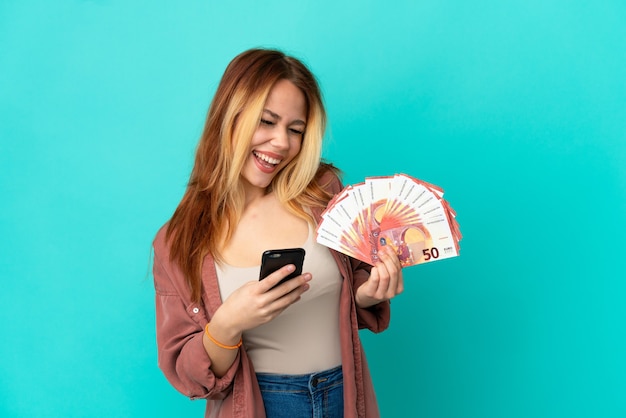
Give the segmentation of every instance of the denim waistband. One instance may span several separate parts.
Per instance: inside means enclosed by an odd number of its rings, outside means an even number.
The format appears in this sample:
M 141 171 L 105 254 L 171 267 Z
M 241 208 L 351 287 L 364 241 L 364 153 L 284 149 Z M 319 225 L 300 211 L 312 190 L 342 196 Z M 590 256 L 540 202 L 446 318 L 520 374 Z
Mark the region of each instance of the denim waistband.
M 256 374 L 258 382 L 263 386 L 265 391 L 296 392 L 313 392 L 326 390 L 332 387 L 343 383 L 342 367 L 338 366 L 328 370 L 307 374 L 300 374 L 296 375 L 286 374 L 258 373 Z

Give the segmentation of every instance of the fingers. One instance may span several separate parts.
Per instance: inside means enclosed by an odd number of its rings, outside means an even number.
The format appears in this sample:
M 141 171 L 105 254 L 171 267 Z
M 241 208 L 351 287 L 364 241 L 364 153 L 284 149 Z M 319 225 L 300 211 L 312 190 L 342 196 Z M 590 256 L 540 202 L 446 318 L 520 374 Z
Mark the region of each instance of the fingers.
M 398 257 L 390 247 L 382 247 L 378 254 L 379 256 L 379 262 L 372 268 L 370 276 L 368 280 L 364 285 L 364 295 L 373 300 L 380 301 L 388 300 L 403 292 L 404 288 L 402 270 Z
M 290 274 L 295 270 L 295 266 L 293 264 L 289 264 L 282 267 L 276 271 L 263 278 L 260 282 L 259 290 L 264 293 L 275 287 L 279 282 Z
M 294 265 L 287 265 L 278 270 L 259 282 L 258 289 L 261 299 L 261 303 L 265 315 L 274 317 L 285 309 L 290 305 L 300 299 L 301 295 L 310 288 L 308 283 L 312 278 L 311 273 L 305 273 L 288 280 L 280 284 L 278 283 L 295 270 Z
M 383 292 L 386 298 L 390 299 L 403 292 L 404 288 L 403 282 L 402 269 L 399 259 L 391 247 L 383 247 L 381 252 L 379 252 L 379 256 L 381 263 L 377 264 L 377 267 L 379 279 L 379 290 Z
M 305 292 L 311 287 L 308 283 L 312 278 L 311 273 L 305 273 L 287 281 L 267 291 L 267 295 L 272 299 L 279 301 L 283 300 L 289 304 L 295 302 Z
M 281 268 L 260 281 L 258 289 L 262 293 L 267 293 L 276 289 L 280 289 L 280 292 L 273 292 L 280 295 L 288 293 L 307 283 L 312 277 L 310 273 L 306 273 L 287 280 L 283 283 L 279 285 L 280 281 L 284 279 L 295 270 L 295 266 L 292 263 Z M 308 289 L 308 284 L 306 288 Z

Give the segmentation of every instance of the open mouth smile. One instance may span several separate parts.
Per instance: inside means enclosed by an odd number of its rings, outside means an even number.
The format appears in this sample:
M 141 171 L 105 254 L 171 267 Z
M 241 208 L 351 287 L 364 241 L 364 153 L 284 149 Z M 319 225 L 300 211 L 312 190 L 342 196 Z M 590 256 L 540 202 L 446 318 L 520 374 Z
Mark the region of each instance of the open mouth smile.
M 283 160 L 281 159 L 273 158 L 265 154 L 255 151 L 253 151 L 253 155 L 254 155 L 258 163 L 265 167 L 269 169 L 276 167 Z

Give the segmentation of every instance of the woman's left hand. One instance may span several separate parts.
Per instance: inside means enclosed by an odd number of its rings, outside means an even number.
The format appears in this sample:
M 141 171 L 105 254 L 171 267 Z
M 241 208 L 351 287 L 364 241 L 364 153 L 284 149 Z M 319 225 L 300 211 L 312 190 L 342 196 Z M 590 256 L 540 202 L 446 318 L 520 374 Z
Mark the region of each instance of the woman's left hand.
M 381 302 L 389 300 L 403 292 L 404 288 L 403 282 L 402 269 L 398 257 L 390 246 L 386 246 L 381 248 L 378 254 L 380 261 L 371 269 L 370 278 L 358 288 L 355 297 L 357 306 L 361 308 L 366 308 Z

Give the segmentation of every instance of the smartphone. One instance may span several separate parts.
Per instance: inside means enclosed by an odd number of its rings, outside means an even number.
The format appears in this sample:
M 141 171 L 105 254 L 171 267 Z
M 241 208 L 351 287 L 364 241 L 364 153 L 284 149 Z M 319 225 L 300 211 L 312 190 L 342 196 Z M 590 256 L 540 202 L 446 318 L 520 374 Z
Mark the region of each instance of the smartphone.
M 268 250 L 263 252 L 259 280 L 262 280 L 285 265 L 292 264 L 296 267 L 294 271 L 278 283 L 279 284 L 302 274 L 303 265 L 305 254 L 305 250 L 302 248 L 289 248 L 287 249 L 282 249 Z

